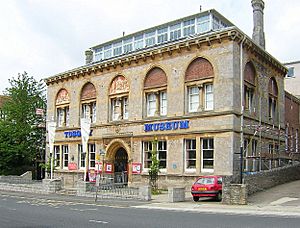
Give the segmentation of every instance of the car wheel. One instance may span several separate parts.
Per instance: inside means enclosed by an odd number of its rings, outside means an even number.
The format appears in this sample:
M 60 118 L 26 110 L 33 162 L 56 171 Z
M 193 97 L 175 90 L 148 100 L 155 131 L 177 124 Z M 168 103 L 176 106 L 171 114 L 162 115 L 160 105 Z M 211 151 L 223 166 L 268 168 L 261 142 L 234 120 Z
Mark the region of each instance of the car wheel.
M 193 200 L 196 202 L 200 201 L 199 200 L 199 196 L 193 196 Z
M 219 192 L 216 197 L 216 200 L 220 202 L 222 199 L 222 192 Z

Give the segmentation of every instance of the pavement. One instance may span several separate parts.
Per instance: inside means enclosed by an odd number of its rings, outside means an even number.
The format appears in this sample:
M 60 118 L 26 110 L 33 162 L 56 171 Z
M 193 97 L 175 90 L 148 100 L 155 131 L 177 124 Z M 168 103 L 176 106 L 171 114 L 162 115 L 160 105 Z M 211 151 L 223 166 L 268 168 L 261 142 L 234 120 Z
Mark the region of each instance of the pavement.
M 100 206 L 126 208 L 128 207 L 140 209 L 177 211 L 197 213 L 210 213 L 214 214 L 218 213 L 227 214 L 256 215 L 267 216 L 300 217 L 300 180 L 281 185 L 255 194 L 249 197 L 247 205 L 225 205 L 220 202 L 217 202 L 209 198 L 200 198 L 199 202 L 193 202 L 190 192 L 186 192 L 185 202 L 169 202 L 167 192 L 157 195 L 153 195 L 151 201 L 144 201 L 112 199 L 102 199 L 97 201 L 96 204 Z M 80 197 L 68 195 L 63 195 L 65 196 L 55 194 L 41 195 L 32 194 L 19 192 L 9 192 L 7 194 L 13 197 L 29 197 L 32 199 L 38 199 L 46 201 L 57 202 L 63 203 L 74 202 L 81 204 L 95 204 L 94 198 Z M 7 195 L 1 191 L 0 195 Z
M 255 194 L 249 197 L 247 205 L 225 205 L 220 202 L 216 202 L 211 199 L 207 198 L 200 199 L 199 202 L 193 202 L 190 192 L 186 192 L 186 198 L 185 202 L 176 202 L 174 203 L 168 202 L 168 194 L 153 195 L 150 203 L 141 205 L 131 206 L 137 208 L 153 209 L 166 210 L 183 211 L 203 213 L 223 213 L 234 214 L 253 215 L 251 214 L 266 216 L 300 217 L 300 180 L 281 185 Z

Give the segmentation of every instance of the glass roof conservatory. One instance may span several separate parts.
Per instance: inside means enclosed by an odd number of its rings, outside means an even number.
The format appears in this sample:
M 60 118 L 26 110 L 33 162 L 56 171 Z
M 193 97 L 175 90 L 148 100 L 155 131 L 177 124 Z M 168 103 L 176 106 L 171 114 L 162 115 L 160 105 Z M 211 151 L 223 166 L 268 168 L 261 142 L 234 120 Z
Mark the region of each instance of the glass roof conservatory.
M 172 42 L 189 37 L 192 37 L 196 35 L 218 30 L 228 27 L 233 26 L 233 24 L 215 10 L 210 10 L 193 15 L 170 22 L 154 27 L 125 36 L 93 47 L 91 49 L 93 52 L 93 62 L 96 62 L 109 59 L 115 57 L 153 47 L 162 45 L 167 43 Z

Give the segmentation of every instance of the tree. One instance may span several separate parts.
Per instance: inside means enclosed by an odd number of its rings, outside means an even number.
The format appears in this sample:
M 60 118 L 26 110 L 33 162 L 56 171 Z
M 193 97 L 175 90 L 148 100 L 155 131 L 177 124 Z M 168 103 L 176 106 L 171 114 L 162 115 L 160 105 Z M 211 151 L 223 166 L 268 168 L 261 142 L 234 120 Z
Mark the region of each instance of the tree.
M 157 193 L 158 191 L 158 187 L 157 182 L 159 170 L 159 161 L 157 157 L 157 144 L 158 142 L 156 136 L 152 142 L 151 160 L 151 164 L 150 168 L 148 172 L 149 172 L 149 178 L 150 185 L 152 189 L 152 193 Z
M 33 169 L 36 159 L 42 159 L 45 148 L 45 121 L 43 115 L 36 115 L 36 109 L 39 108 L 45 111 L 46 107 L 45 86 L 42 81 L 39 82 L 25 72 L 22 74 L 18 74 L 18 77 L 10 79 L 9 82 L 11 87 L 7 88 L 3 93 L 10 98 L 3 104 L 1 109 L 5 116 L 0 121 L 0 174 L 4 175 L 11 174 L 18 175 L 29 169 Z

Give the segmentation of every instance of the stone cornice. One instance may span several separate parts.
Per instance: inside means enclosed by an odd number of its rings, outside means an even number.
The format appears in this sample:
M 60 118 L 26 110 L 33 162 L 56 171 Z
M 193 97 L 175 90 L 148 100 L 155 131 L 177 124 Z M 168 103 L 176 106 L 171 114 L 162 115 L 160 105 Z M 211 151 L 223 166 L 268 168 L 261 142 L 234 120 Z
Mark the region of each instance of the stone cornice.
M 183 50 L 191 50 L 192 47 L 196 47 L 199 49 L 203 46 L 210 46 L 216 42 L 221 43 L 226 40 L 234 41 L 240 43 L 244 39 L 243 47 L 252 52 L 264 63 L 272 67 L 282 75 L 286 74 L 287 70 L 281 63 L 268 53 L 257 45 L 246 35 L 237 28 L 235 26 L 218 31 L 213 31 L 208 33 L 190 37 L 170 43 L 168 43 L 143 50 L 120 56 L 111 59 L 86 65 L 61 73 L 45 79 L 46 84 L 48 85 L 66 80 L 78 78 L 82 76 L 89 75 L 92 73 L 101 72 L 105 69 L 108 70 L 112 68 L 116 68 L 117 66 L 124 67 L 125 64 L 129 65 L 133 62 L 137 63 L 141 60 L 146 61 L 150 58 L 153 59 L 157 56 L 162 56 L 165 54 L 171 55 L 175 52 L 179 52 Z

